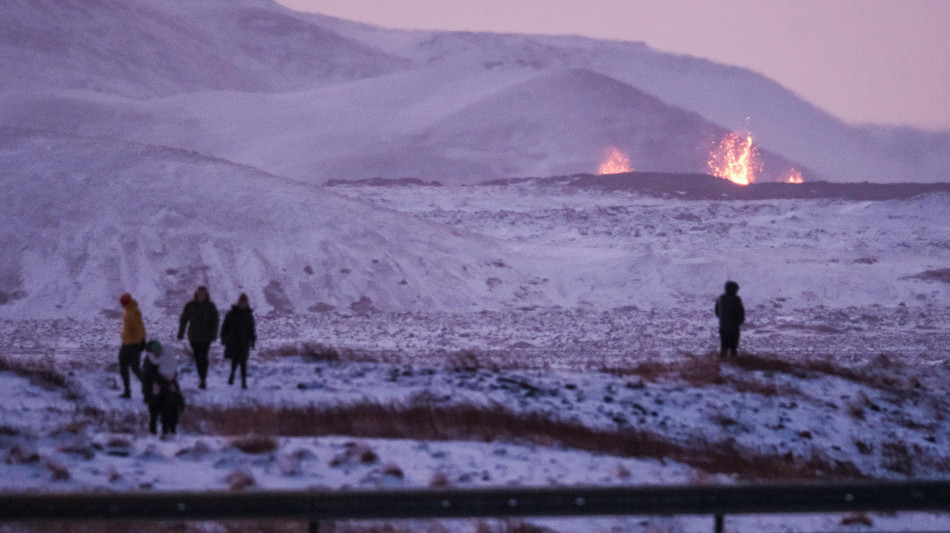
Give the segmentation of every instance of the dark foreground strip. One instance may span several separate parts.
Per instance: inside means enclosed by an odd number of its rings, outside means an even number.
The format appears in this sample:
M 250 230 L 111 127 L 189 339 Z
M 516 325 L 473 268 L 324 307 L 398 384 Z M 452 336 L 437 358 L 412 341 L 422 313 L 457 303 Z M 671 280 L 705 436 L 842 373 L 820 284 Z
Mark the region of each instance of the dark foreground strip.
M 214 492 L 56 494 L 0 494 L 0 522 L 43 520 L 174 520 L 301 519 L 314 521 L 349 519 L 394 519 L 630 515 L 753 514 L 814 513 L 861 511 L 950 511 L 950 481 L 922 481 L 918 482 L 799 483 L 721 486 L 507 488 L 374 491 Z

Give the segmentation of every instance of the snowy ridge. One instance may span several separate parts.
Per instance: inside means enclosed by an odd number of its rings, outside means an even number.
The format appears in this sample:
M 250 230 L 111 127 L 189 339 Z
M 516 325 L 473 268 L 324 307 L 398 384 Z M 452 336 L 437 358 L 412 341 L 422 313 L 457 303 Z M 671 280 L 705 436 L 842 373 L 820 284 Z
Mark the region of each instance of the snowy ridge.
M 403 68 L 405 63 L 322 28 L 299 20 L 294 13 L 266 0 L 190 2 L 127 0 L 120 2 L 92 3 L 75 0 L 14 0 L 3 4 L 0 20 L 0 68 L 3 72 L 4 91 L 28 91 L 53 87 L 97 91 L 139 98 L 207 90 L 275 91 L 378 75 Z
M 510 87 L 444 118 L 417 136 L 421 151 L 450 152 L 489 169 L 492 176 L 555 176 L 586 168 L 595 169 L 603 158 L 606 147 L 614 147 L 631 156 L 633 167 L 654 172 L 690 172 L 705 168 L 709 153 L 728 132 L 696 114 L 669 106 L 659 99 L 609 77 L 589 70 L 567 69 L 539 76 Z M 766 168 L 773 172 L 760 177 L 764 180 L 777 180 L 795 164 L 764 151 L 761 155 Z
M 437 32 L 400 32 L 290 11 L 267 0 L 236 2 L 210 0 L 184 8 L 180 3 L 127 1 L 102 4 L 45 1 L 7 3 L 0 21 L 0 125 L 121 139 L 193 150 L 260 168 L 271 173 L 317 184 L 328 180 L 411 177 L 453 183 L 512 177 L 593 172 L 607 142 L 627 147 L 638 171 L 707 172 L 704 155 L 724 131 L 750 130 L 765 155 L 763 180 L 779 179 L 794 166 L 809 179 L 850 182 L 946 182 L 950 135 L 897 128 L 866 129 L 845 125 L 762 75 L 696 58 L 660 53 L 643 44 L 564 37 Z M 571 114 L 515 105 L 531 78 L 538 92 L 570 103 Z M 486 135 L 497 141 L 484 147 L 471 142 Z M 573 84 L 551 83 L 564 75 L 578 77 Z M 610 96 L 626 90 L 626 100 Z M 444 132 L 449 138 L 430 138 Z

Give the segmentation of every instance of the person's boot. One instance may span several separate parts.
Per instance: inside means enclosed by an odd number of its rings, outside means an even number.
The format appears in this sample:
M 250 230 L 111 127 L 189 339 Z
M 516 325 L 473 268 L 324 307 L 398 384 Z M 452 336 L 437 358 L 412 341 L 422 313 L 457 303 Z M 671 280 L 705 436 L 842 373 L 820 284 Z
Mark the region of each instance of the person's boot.
M 199 385 L 199 388 L 202 389 L 207 389 L 205 380 L 202 380 Z
M 234 381 L 234 373 L 232 372 L 229 377 L 228 379 L 228 383 L 229 385 L 233 385 Z
M 131 398 L 131 394 L 129 390 L 125 390 L 120 396 L 120 398 L 122 398 L 126 399 Z

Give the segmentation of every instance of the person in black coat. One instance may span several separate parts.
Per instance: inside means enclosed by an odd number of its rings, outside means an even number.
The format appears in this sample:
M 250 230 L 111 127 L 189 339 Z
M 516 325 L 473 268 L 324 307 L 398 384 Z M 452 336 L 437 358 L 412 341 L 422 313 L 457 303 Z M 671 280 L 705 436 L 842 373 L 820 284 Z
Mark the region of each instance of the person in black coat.
M 179 340 L 183 339 L 187 327 L 188 338 L 196 365 L 200 381 L 199 387 L 205 390 L 210 346 L 218 336 L 219 314 L 218 309 L 210 299 L 207 287 L 199 286 L 194 295 L 194 299 L 186 304 L 180 318 L 178 336 Z
M 147 387 L 146 392 L 146 402 L 149 408 L 149 431 L 153 434 L 157 434 L 157 421 L 161 419 L 162 431 L 162 436 L 166 437 L 177 432 L 176 428 L 181 414 L 185 407 L 185 401 L 177 381 L 177 362 L 175 356 L 171 351 L 163 352 L 163 348 L 160 342 L 153 340 L 147 343 L 146 350 L 147 354 L 143 368 L 143 387 Z
M 159 378 L 158 368 L 159 363 L 158 359 L 162 350 L 162 345 L 157 341 L 153 340 L 147 343 L 145 350 L 146 356 L 143 361 L 142 366 L 142 385 L 144 401 L 148 407 L 149 413 L 149 431 L 153 434 L 157 434 L 157 422 L 160 411 L 160 407 L 153 389 L 154 384 L 158 382 Z
M 225 358 L 231 359 L 231 371 L 228 383 L 233 384 L 236 370 L 240 365 L 242 388 L 247 388 L 246 373 L 247 362 L 250 349 L 254 348 L 256 341 L 256 333 L 253 312 L 248 303 L 248 297 L 242 293 L 237 302 L 226 315 L 221 330 L 221 341 L 225 348 Z
M 745 322 L 745 310 L 741 299 L 737 294 L 740 285 L 733 281 L 726 281 L 725 286 L 725 292 L 716 300 L 715 313 L 719 320 L 719 329 L 721 344 L 720 357 L 724 358 L 729 354 L 736 358 L 740 335 L 740 326 Z

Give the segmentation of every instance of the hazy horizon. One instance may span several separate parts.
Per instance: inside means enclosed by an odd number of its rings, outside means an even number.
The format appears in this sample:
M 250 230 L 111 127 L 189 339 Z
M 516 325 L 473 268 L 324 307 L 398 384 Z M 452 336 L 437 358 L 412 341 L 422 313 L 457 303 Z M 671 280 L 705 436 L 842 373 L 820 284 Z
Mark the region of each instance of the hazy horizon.
M 596 38 L 641 41 L 658 50 L 691 55 L 753 70 L 769 77 L 810 102 L 849 123 L 907 126 L 931 130 L 950 130 L 950 108 L 943 95 L 950 82 L 950 63 L 944 59 L 950 52 L 950 2 L 925 1 L 909 2 L 878 0 L 863 2 L 756 2 L 741 0 L 651 2 L 606 0 L 592 4 L 575 0 L 487 0 L 476 4 L 446 3 L 435 0 L 409 0 L 393 4 L 379 0 L 276 0 L 287 7 L 398 29 L 483 31 L 509 33 L 574 34 Z

